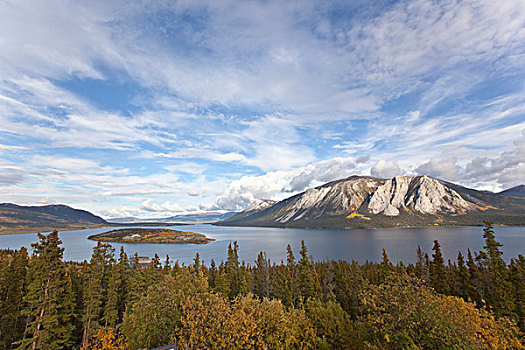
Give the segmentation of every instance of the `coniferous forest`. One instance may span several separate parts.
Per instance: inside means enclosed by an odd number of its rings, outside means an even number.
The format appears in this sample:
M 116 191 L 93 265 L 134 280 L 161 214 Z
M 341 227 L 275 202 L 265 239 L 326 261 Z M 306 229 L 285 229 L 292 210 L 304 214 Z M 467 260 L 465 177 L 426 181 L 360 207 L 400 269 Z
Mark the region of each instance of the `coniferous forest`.
M 237 242 L 230 243 L 225 262 L 203 265 L 198 253 L 192 264 L 187 266 L 156 256 L 151 264 L 142 267 L 137 256 L 128 257 L 124 251 L 115 252 L 111 245 L 98 242 L 88 263 L 63 261 L 63 250 L 57 232 L 39 236 L 30 255 L 26 249 L 0 251 L 0 349 L 149 349 L 176 342 L 178 349 L 522 349 L 525 330 L 525 257 L 521 255 L 506 263 L 491 225 L 487 222 L 482 234 L 486 244 L 480 252 L 459 252 L 455 261 L 444 261 L 438 240 L 430 253 L 417 249 L 417 263 L 393 265 L 384 250 L 382 262 L 313 261 L 303 241 L 300 252 L 293 252 L 288 245 L 286 261 L 270 262 L 262 251 L 251 263 L 239 262 Z

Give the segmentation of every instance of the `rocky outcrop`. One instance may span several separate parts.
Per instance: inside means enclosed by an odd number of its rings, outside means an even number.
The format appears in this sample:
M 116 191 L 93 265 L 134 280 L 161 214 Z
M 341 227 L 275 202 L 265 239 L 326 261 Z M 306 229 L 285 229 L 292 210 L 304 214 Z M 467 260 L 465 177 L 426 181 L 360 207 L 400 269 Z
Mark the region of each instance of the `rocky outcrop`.
M 272 200 L 257 199 L 256 200 L 248 205 L 243 212 L 245 213 L 250 212 L 256 211 L 260 211 L 272 206 L 277 202 Z
M 369 196 L 382 182 L 380 179 L 365 177 L 353 177 L 343 181 L 335 182 L 316 188 L 311 188 L 307 190 L 294 201 L 287 209 L 285 213 L 275 220 L 281 223 L 285 223 L 291 220 L 299 220 L 303 218 L 315 218 L 324 214 L 337 215 L 343 215 L 355 210 L 361 206 Z
M 388 216 L 395 216 L 399 215 L 399 209 L 410 210 L 424 214 L 451 213 L 463 212 L 475 209 L 475 205 L 465 200 L 454 190 L 442 184 L 439 180 L 431 178 L 427 176 L 414 177 L 406 176 L 397 176 L 392 179 L 387 181 L 382 185 L 378 187 L 371 197 L 368 209 L 371 213 L 376 214 L 381 213 Z

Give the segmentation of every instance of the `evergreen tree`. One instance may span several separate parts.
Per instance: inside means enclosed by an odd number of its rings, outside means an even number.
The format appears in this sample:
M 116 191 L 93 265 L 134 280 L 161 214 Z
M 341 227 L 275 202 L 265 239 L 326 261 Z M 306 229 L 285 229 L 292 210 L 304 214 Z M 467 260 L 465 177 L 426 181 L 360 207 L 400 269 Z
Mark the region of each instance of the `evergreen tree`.
M 525 330 L 525 257 L 520 254 L 517 259 L 512 259 L 510 265 L 509 272 L 510 282 L 513 288 L 515 298 L 514 303 L 514 310 L 515 318 L 520 329 L 524 332 Z
M 422 250 L 419 244 L 418 245 L 417 253 L 416 270 L 416 277 L 427 282 L 428 282 L 428 274 L 429 274 L 428 270 L 428 266 L 426 263 L 425 254 Z
M 17 349 L 43 349 L 66 349 L 72 346 L 74 329 L 73 320 L 73 311 L 74 305 L 71 280 L 67 273 L 64 262 L 62 261 L 64 249 L 60 247 L 61 241 L 58 237 L 59 232 L 55 231 L 47 235 L 38 234 L 40 242 L 32 244 L 33 254 L 29 264 L 28 274 L 30 280 L 24 300 L 27 307 L 23 312 L 27 319 L 24 335 Z
M 196 274 L 198 274 L 201 268 L 201 263 L 200 256 L 198 252 L 197 251 L 194 259 L 193 268 L 193 269 Z
M 170 264 L 171 261 L 169 255 L 166 255 L 166 260 L 165 258 L 163 269 L 165 274 L 169 273 L 171 269 Z
M 245 271 L 244 269 L 241 269 L 238 257 L 238 246 L 237 241 L 234 241 L 232 246 L 231 242 L 228 247 L 228 255 L 225 267 L 226 278 L 228 285 L 228 293 L 229 297 L 233 299 L 235 297 L 239 294 L 243 294 L 248 292 L 248 286 Z
M 482 286 L 482 277 L 478 267 L 471 253 L 470 249 L 467 249 L 467 266 L 469 274 L 469 280 L 468 285 L 469 289 L 467 292 L 472 301 L 475 301 L 479 307 L 484 306 L 484 292 Z
M 306 299 L 307 298 L 314 297 L 315 287 L 314 283 L 313 270 L 313 266 L 307 254 L 308 252 L 305 244 L 303 239 L 301 242 L 301 250 L 300 252 L 301 258 L 298 263 L 297 268 L 298 269 L 299 289 L 302 297 Z
M 432 261 L 430 262 L 429 271 L 430 285 L 439 293 L 445 294 L 449 293 L 450 289 L 447 280 L 447 274 L 439 242 L 435 239 L 433 249 L 434 253 L 432 255 Z
M 267 258 L 265 253 L 260 252 L 255 262 L 256 265 L 253 270 L 253 293 L 262 298 L 269 298 L 270 294 L 270 264 Z
M 82 346 L 86 346 L 99 327 L 104 305 L 104 301 L 107 297 L 108 289 L 108 278 L 111 267 L 114 262 L 114 249 L 110 244 L 106 244 L 99 241 L 97 245 L 94 247 L 91 259 L 85 275 L 86 283 L 84 294 L 85 307 L 85 311 L 83 319 L 84 328 L 82 340 Z
M 208 271 L 208 281 L 210 288 L 214 289 L 216 285 L 216 280 L 218 271 L 215 263 L 214 259 L 211 259 L 210 268 Z
M 472 290 L 472 286 L 470 285 L 470 281 L 468 269 L 465 263 L 464 258 L 461 252 L 458 252 L 457 260 L 458 280 L 458 284 L 455 295 L 463 297 L 466 301 L 468 299 L 470 291 Z
M 24 320 L 21 314 L 23 303 L 23 296 L 25 292 L 27 279 L 28 254 L 26 248 L 22 248 L 18 251 L 14 251 L 3 259 L 0 259 L 0 349 L 13 349 L 13 343 L 21 338 L 24 330 Z
M 123 247 L 121 247 L 118 263 L 114 264 L 110 271 L 108 285 L 107 301 L 104 307 L 104 311 L 102 319 L 104 327 L 116 327 L 121 322 L 129 297 L 129 278 L 131 271 L 127 255 L 125 252 Z
M 506 264 L 502 257 L 502 252 L 499 248 L 503 245 L 495 239 L 492 223 L 488 222 L 484 222 L 483 237 L 485 239 L 484 254 L 480 254 L 480 261 L 486 271 L 485 278 L 485 286 L 487 303 L 493 307 L 496 314 L 509 316 L 512 311 L 514 298 L 512 294 L 512 286 L 509 280 Z
M 382 261 L 379 266 L 378 273 L 378 283 L 380 283 L 384 282 L 387 277 L 393 273 L 394 269 L 394 267 L 390 260 L 388 255 L 385 249 L 383 249 L 382 252 Z
M 270 294 L 271 298 L 280 300 L 283 304 L 289 307 L 294 305 L 294 295 L 290 278 L 289 277 L 287 266 L 286 267 L 281 260 L 281 264 L 277 266 L 272 266 L 271 270 L 270 287 Z
M 298 285 L 297 266 L 293 252 L 293 251 L 289 243 L 287 246 L 287 267 L 288 279 L 290 282 L 290 287 L 292 295 L 293 302 L 299 299 L 300 295 L 300 291 Z

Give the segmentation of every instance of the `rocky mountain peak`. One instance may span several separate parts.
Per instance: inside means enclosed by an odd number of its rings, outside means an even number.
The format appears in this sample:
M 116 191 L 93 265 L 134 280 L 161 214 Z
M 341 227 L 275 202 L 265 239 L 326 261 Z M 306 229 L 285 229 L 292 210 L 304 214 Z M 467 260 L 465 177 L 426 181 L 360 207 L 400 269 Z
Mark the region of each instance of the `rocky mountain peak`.
M 260 211 L 270 207 L 276 203 L 276 201 L 263 199 L 257 199 L 251 203 L 247 206 L 243 212 L 245 212 Z

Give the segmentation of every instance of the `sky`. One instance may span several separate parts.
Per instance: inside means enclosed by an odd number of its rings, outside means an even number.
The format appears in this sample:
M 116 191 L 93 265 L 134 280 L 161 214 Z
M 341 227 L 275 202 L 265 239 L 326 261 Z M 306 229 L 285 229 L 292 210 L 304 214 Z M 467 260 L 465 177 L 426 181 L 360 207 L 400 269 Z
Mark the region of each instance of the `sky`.
M 449 0 L 243 1 L 148 1 L 0 0 L 0 201 L 26 205 L 65 204 L 106 217 L 132 217 L 150 218 L 213 210 L 240 210 L 257 198 L 280 200 L 310 187 L 356 174 L 388 178 L 398 175 L 428 175 L 476 189 L 498 191 L 525 183 L 525 0 Z

